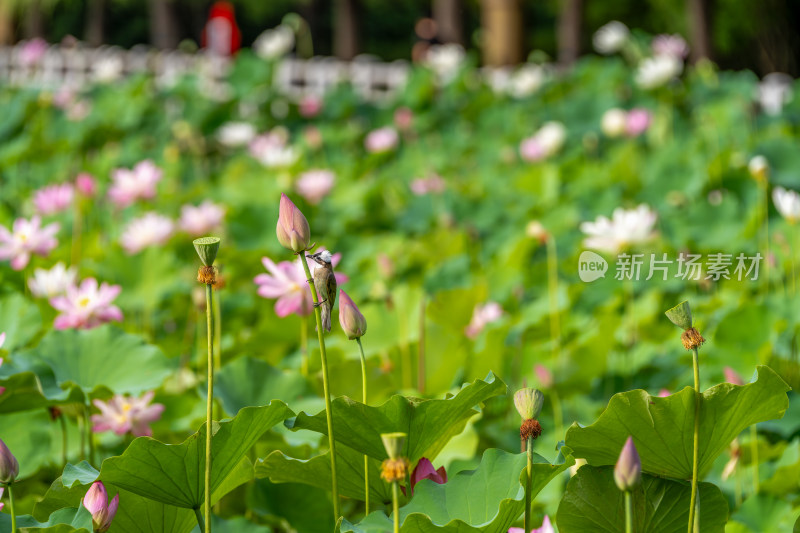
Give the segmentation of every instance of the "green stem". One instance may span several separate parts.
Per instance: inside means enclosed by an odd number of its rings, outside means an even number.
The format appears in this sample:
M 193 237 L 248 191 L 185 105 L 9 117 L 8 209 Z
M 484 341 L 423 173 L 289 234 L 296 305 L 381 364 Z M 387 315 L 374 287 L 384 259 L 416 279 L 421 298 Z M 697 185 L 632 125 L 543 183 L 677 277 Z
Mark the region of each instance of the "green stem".
M 205 522 L 199 508 L 195 508 L 194 510 L 197 522 L 199 526 L 201 531 L 205 531 Z
M 62 463 L 66 466 L 67 461 L 68 445 L 68 436 L 65 416 L 63 413 L 59 415 L 59 419 L 62 435 Z
M 93 465 L 95 462 L 95 452 L 94 443 L 90 413 L 90 407 L 88 403 L 85 407 L 86 433 L 86 436 L 88 444 L 88 459 L 89 463 Z
M 213 315 L 213 289 L 211 284 L 206 284 L 206 306 L 208 341 L 207 380 L 207 398 L 206 443 L 205 480 L 204 493 L 205 499 L 204 504 L 205 516 L 207 521 L 204 528 L 204 533 L 210 533 L 211 529 L 211 479 L 212 457 L 212 431 L 213 387 L 214 364 L 213 351 L 214 342 Z
M 299 253 L 301 260 L 312 295 L 312 298 L 315 305 L 314 309 L 319 343 L 323 377 L 323 385 L 326 410 L 326 416 L 331 465 L 332 491 L 333 508 L 335 521 L 338 521 L 339 515 L 339 498 L 336 465 L 335 440 L 333 430 L 332 409 L 329 388 L 327 357 L 321 315 L 321 311 L 318 305 L 319 299 L 316 288 L 313 281 L 306 257 L 304 253 Z
M 399 497 L 398 482 L 394 481 L 392 484 L 393 515 L 394 519 L 394 533 L 399 533 L 400 529 L 399 506 Z
M 633 533 L 633 515 L 632 494 L 630 490 L 624 492 L 625 502 L 625 510 L 626 516 L 625 520 L 626 526 L 626 533 Z
M 561 352 L 560 347 L 561 337 L 560 314 L 558 311 L 558 263 L 556 242 L 552 235 L 548 235 L 546 244 L 548 275 L 548 290 L 550 313 L 550 330 L 551 340 L 556 361 L 556 368 L 561 370 Z
M 9 503 L 9 507 L 11 518 L 11 533 L 16 533 L 16 517 L 14 505 L 14 500 L 13 495 L 12 484 L 8 484 L 7 487 L 8 491 Z
M 300 333 L 301 351 L 301 373 L 304 377 L 308 377 L 308 317 L 304 315 L 301 318 L 301 329 Z
M 85 422 L 84 419 L 84 412 L 79 411 L 77 415 L 77 420 L 78 428 L 80 439 L 80 460 L 86 460 L 85 437 L 86 435 L 84 429 Z
M 358 344 L 360 351 L 362 382 L 362 400 L 364 405 L 367 405 L 367 384 L 366 359 L 360 337 L 357 337 L 356 340 Z M 369 492 L 368 457 L 365 453 L 364 458 L 364 472 L 365 494 L 365 514 L 369 515 Z
M 758 494 L 760 484 L 759 467 L 758 440 L 757 425 L 753 424 L 750 428 L 751 437 L 750 441 L 753 470 L 753 486 L 754 494 Z
M 219 294 L 219 290 L 217 290 L 213 303 L 213 323 L 214 331 L 213 346 L 214 372 L 215 374 L 220 371 L 222 365 L 221 352 L 221 303 Z M 219 411 L 221 407 L 217 405 L 213 405 L 212 418 L 222 418 Z
M 699 360 L 698 348 L 693 348 L 693 363 L 694 377 L 695 399 L 695 413 L 693 443 L 693 460 L 692 475 L 691 492 L 688 527 L 688 533 L 693 533 L 694 527 L 697 497 L 698 472 L 699 452 L 699 422 L 701 395 L 699 385 Z
M 426 298 L 424 294 L 423 295 L 420 302 L 420 312 L 419 331 L 418 350 L 417 373 L 417 389 L 422 396 L 425 391 L 425 344 Z
M 533 446 L 533 438 L 528 436 L 526 445 L 527 457 L 526 484 L 525 491 L 524 527 L 524 532 L 528 532 L 531 531 L 531 519 L 530 515 L 532 495 L 532 468 Z

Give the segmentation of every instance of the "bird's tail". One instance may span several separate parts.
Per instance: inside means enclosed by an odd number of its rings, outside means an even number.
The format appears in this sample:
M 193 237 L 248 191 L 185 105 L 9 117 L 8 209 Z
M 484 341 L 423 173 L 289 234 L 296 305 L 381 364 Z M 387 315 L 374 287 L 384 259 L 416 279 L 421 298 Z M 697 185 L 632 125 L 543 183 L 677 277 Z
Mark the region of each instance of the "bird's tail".
M 329 305 L 321 305 L 321 319 L 323 327 L 327 332 L 331 332 L 331 313 Z

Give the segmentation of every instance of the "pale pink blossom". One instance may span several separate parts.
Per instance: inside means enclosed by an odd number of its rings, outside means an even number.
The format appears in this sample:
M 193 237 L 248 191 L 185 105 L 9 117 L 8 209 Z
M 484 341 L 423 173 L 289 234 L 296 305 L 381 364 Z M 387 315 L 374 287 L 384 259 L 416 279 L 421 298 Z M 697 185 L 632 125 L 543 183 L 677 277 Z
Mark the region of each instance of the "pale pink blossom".
M 653 53 L 657 55 L 665 55 L 675 57 L 681 59 L 685 59 L 689 53 L 689 46 L 683 37 L 678 34 L 662 34 L 654 37 L 652 44 Z
M 48 44 L 43 38 L 35 38 L 23 43 L 19 52 L 19 60 L 21 65 L 28 67 L 35 65 L 40 62 L 46 53 L 48 48 Z
M 310 170 L 301 174 L 295 186 L 298 193 L 307 201 L 312 204 L 317 204 L 329 193 L 333 186 L 335 181 L 335 174 L 329 170 Z
M 554 382 L 553 375 L 551 371 L 546 367 L 540 364 L 536 364 L 534 370 L 537 377 L 543 388 L 547 389 L 551 388 Z
M 625 132 L 630 137 L 635 137 L 640 135 L 646 131 L 650 125 L 651 121 L 651 113 L 646 109 L 640 108 L 636 108 L 628 111 L 626 118 Z
M 412 110 L 407 107 L 399 107 L 394 113 L 393 118 L 395 126 L 401 131 L 405 131 L 410 129 L 413 123 L 414 116 Z
M 490 301 L 483 304 L 479 304 L 475 306 L 472 318 L 469 324 L 465 329 L 465 334 L 470 338 L 475 338 L 487 325 L 500 319 L 504 314 L 502 307 L 496 302 Z
M 318 96 L 309 94 L 303 97 L 299 103 L 298 109 L 301 116 L 305 118 L 312 118 L 318 115 L 323 110 L 323 100 Z
M 668 389 L 664 388 L 662 388 L 658 393 L 658 397 L 667 397 L 671 395 L 671 393 Z
M 114 170 L 111 177 L 113 182 L 108 192 L 109 199 L 119 207 L 126 207 L 141 199 L 153 199 L 156 195 L 156 187 L 163 174 L 162 170 L 150 160 L 144 160 L 131 169 L 119 168 Z
M 11 267 L 15 270 L 23 270 L 29 262 L 32 254 L 45 256 L 59 244 L 55 237 L 60 227 L 58 223 L 53 223 L 41 228 L 41 218 L 37 215 L 28 220 L 21 218 L 15 220 L 11 232 L 4 226 L 0 225 L 0 260 L 10 260 Z
M 139 252 L 145 248 L 156 245 L 162 245 L 169 240 L 174 230 L 174 223 L 169 218 L 154 212 L 148 212 L 142 216 L 131 221 L 124 229 L 120 239 L 121 244 L 128 254 L 131 255 Z
M 313 311 L 313 300 L 307 279 L 300 259 L 294 262 L 284 261 L 277 264 L 267 257 L 263 257 L 262 262 L 269 274 L 262 273 L 254 278 L 254 282 L 259 285 L 258 293 L 262 298 L 276 299 L 275 310 L 277 316 L 284 317 L 294 313 L 300 316 L 307 316 Z M 348 277 L 335 271 L 336 283 L 341 285 L 347 282 Z M 332 264 L 335 268 L 341 259 L 341 254 L 337 253 L 332 255 Z
M 75 179 L 75 187 L 80 194 L 86 197 L 93 197 L 97 191 L 97 186 L 95 178 L 90 174 L 82 171 Z
M 206 200 L 198 206 L 188 205 L 181 206 L 181 217 L 178 224 L 181 230 L 193 236 L 200 236 L 220 227 L 225 215 L 225 208 L 208 200 Z
M 530 533 L 556 533 L 556 531 L 552 525 L 549 516 L 545 515 L 542 524 L 539 528 L 532 529 Z M 522 528 L 511 527 L 513 528 L 509 528 L 508 533 L 524 533 Z
M 723 371 L 725 377 L 725 381 L 734 385 L 744 385 L 745 383 L 743 379 L 734 369 L 729 366 L 726 366 Z
M 107 402 L 95 399 L 92 403 L 102 412 L 91 416 L 94 432 L 112 431 L 118 435 L 123 435 L 129 432 L 138 437 L 152 435 L 150 424 L 160 419 L 161 415 L 164 410 L 164 404 L 150 404 L 154 396 L 154 391 L 148 391 L 141 398 L 125 395 L 116 395 Z
M 526 161 L 533 162 L 539 161 L 555 154 L 562 148 L 566 139 L 567 132 L 565 127 L 562 123 L 555 121 L 546 122 L 534 135 L 523 140 L 520 144 L 519 150 L 521 158 Z
M 28 284 L 32 294 L 37 297 L 50 298 L 66 294 L 68 288 L 74 285 L 76 280 L 77 272 L 74 267 L 67 268 L 63 262 L 59 262 L 49 270 L 36 268 L 33 277 L 28 278 Z
M 410 188 L 413 194 L 420 196 L 431 194 L 440 194 L 445 190 L 446 184 L 444 180 L 440 175 L 434 173 L 424 178 L 417 178 L 413 180 L 410 185 Z
M 599 216 L 594 222 L 582 222 L 579 229 L 588 236 L 584 241 L 584 247 L 612 253 L 616 253 L 630 246 L 645 243 L 654 237 L 654 228 L 657 218 L 656 213 L 646 205 L 643 204 L 634 209 L 628 210 L 621 208 L 614 209 L 611 220 L 604 216 Z
M 63 85 L 54 93 L 52 102 L 55 107 L 63 110 L 67 110 L 72 105 L 76 98 L 76 93 L 74 89 L 68 85 Z
M 65 295 L 50 299 L 51 306 L 61 312 L 54 321 L 54 328 L 59 329 L 89 329 L 110 321 L 120 321 L 124 318 L 121 310 L 112 303 L 121 291 L 120 285 L 109 285 L 104 282 L 99 285 L 95 278 L 86 278 L 80 285 L 68 287 Z
M 52 215 L 69 209 L 72 204 L 74 195 L 73 186 L 67 182 L 62 184 L 55 184 L 47 186 L 34 192 L 34 204 L 37 212 L 42 215 Z
M 529 162 L 535 162 L 544 159 L 546 155 L 543 144 L 534 136 L 522 140 L 520 144 L 519 151 L 522 159 Z
M 398 132 L 394 128 L 388 127 L 384 127 L 371 131 L 366 137 L 364 143 L 366 150 L 371 153 L 384 153 L 393 150 L 397 147 L 399 140 Z
M 249 154 L 267 168 L 285 167 L 290 166 L 296 162 L 300 154 L 295 148 L 288 144 L 288 134 L 282 129 L 275 128 L 270 132 L 256 136 L 249 144 Z

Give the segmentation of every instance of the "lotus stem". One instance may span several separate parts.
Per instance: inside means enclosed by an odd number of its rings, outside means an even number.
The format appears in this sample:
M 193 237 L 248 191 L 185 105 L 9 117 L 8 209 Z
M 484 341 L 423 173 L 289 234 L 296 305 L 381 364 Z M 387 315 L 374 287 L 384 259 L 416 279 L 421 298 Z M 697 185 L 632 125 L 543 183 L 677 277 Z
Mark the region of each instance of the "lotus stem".
M 758 494 L 760 485 L 759 466 L 758 441 L 757 425 L 753 424 L 750 428 L 751 438 L 751 451 L 753 467 L 753 488 L 754 494 Z
M 304 315 L 301 318 L 300 338 L 301 348 L 301 372 L 302 376 L 307 377 L 308 375 L 308 317 Z
M 526 533 L 531 531 L 531 515 L 530 517 L 532 494 L 532 469 L 533 447 L 533 438 L 529 436 L 526 443 L 527 461 L 525 497 L 524 522 L 524 532 Z
M 394 517 L 394 533 L 400 533 L 399 503 L 399 495 L 398 482 L 394 481 L 392 484 L 393 515 Z
M 357 342 L 360 350 L 362 380 L 362 400 L 364 405 L 367 405 L 367 384 L 366 359 L 360 337 L 355 338 Z M 369 515 L 369 477 L 368 472 L 369 470 L 368 457 L 365 453 L 364 458 L 364 472 L 365 494 L 365 515 Z
M 693 460 L 691 490 L 690 505 L 688 527 L 688 533 L 693 533 L 694 527 L 696 509 L 698 477 L 699 449 L 699 423 L 701 396 L 699 385 L 699 360 L 698 347 L 692 348 L 693 358 L 694 383 L 695 395 L 695 410 L 693 440 Z
M 424 293 L 420 301 L 419 337 L 418 344 L 417 378 L 417 389 L 420 394 L 424 394 L 425 390 L 425 336 L 426 306 L 426 298 Z
M 205 522 L 199 508 L 194 509 L 194 510 L 197 521 L 198 524 L 202 532 L 203 531 L 205 530 Z
M 625 505 L 625 515 L 626 533 L 633 533 L 633 514 L 632 495 L 631 491 L 624 491 Z
M 206 304 L 207 326 L 208 349 L 207 370 L 207 404 L 206 437 L 206 449 L 204 499 L 204 508 L 206 520 L 205 527 L 203 528 L 205 533 L 211 533 L 211 479 L 212 457 L 212 427 L 214 360 L 213 354 L 214 340 L 213 317 L 213 287 L 209 282 L 206 286 Z
M 326 416 L 330 454 L 334 519 L 338 521 L 339 515 L 339 498 L 336 465 L 335 440 L 333 430 L 332 410 L 329 387 L 327 356 L 324 338 L 324 330 L 321 317 L 321 310 L 318 305 L 319 299 L 307 261 L 305 254 L 304 252 L 297 253 L 300 257 L 312 295 L 312 298 L 315 305 L 314 310 L 317 327 L 318 338 L 320 347 L 320 354 L 322 367 L 324 395 L 326 410 Z
M 11 533 L 16 533 L 16 517 L 14 505 L 14 500 L 13 493 L 12 484 L 8 484 L 7 487 L 8 491 L 9 503 L 9 507 L 11 518 Z
M 60 428 L 62 435 L 62 461 L 65 466 L 67 462 L 68 444 L 68 436 L 65 416 L 62 413 L 59 417 Z
M 90 464 L 94 464 L 95 460 L 94 437 L 93 439 L 92 425 L 90 415 L 90 407 L 88 403 L 87 403 L 84 410 L 85 414 L 86 426 L 85 424 L 87 443 L 88 441 L 88 460 Z
M 547 263 L 548 273 L 548 296 L 550 311 L 550 329 L 551 341 L 553 344 L 553 351 L 556 361 L 556 368 L 562 371 L 561 360 L 561 351 L 560 347 L 561 337 L 560 314 L 558 310 L 558 264 L 557 249 L 555 239 L 552 235 L 548 234 L 546 242 Z

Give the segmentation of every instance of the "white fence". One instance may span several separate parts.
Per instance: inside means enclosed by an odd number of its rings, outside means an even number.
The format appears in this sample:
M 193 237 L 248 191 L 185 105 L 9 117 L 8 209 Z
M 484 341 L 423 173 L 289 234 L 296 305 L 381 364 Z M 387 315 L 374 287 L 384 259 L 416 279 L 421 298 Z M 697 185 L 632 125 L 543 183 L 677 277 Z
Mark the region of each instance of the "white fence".
M 57 89 L 63 87 L 78 89 L 94 82 L 111 80 L 134 73 L 146 72 L 153 75 L 158 84 L 169 86 L 186 73 L 195 73 L 215 81 L 223 78 L 229 67 L 228 60 L 201 53 L 191 54 L 175 51 L 160 51 L 142 47 L 135 47 L 129 50 L 113 47 L 88 48 L 52 46 L 36 48 L 29 43 L 22 43 L 12 47 L 0 47 L 0 84 L 40 88 Z M 385 63 L 366 56 L 350 62 L 321 57 L 305 60 L 287 58 L 281 61 L 274 80 L 277 89 L 290 97 L 297 98 L 307 94 L 321 95 L 341 82 L 350 82 L 359 94 L 368 99 L 381 99 L 406 84 L 409 68 L 408 62 L 400 61 Z

